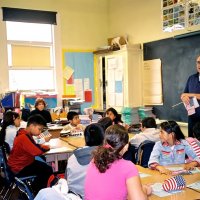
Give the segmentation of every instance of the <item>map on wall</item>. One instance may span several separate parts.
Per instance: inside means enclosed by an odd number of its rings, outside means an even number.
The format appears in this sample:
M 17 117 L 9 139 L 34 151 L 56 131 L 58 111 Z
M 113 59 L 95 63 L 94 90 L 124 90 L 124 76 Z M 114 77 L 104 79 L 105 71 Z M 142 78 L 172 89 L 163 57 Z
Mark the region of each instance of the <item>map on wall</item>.
M 195 26 L 200 24 L 200 1 L 194 0 L 162 0 L 162 21 L 163 31 L 166 32 L 171 32 L 176 30 L 183 29 L 189 27 Z

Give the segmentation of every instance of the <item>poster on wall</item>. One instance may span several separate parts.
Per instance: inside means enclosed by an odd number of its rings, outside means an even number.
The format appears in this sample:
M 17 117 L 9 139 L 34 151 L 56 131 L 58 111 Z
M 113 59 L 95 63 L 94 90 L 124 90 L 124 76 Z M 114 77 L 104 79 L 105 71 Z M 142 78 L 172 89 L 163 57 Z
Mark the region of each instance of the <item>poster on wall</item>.
M 162 11 L 163 27 L 163 31 L 166 32 L 172 32 L 172 31 L 181 29 L 185 28 L 186 24 L 186 17 L 185 4 L 184 0 L 163 0 L 162 7 Z
M 200 5 L 197 3 L 191 3 L 193 2 L 189 3 L 188 8 L 188 27 L 195 26 L 200 24 Z
M 63 56 L 64 60 L 63 65 L 63 69 L 64 87 L 63 94 L 68 98 L 72 97 L 72 93 L 76 99 L 77 97 L 85 103 L 81 103 L 81 112 L 83 113 L 84 108 L 86 108 L 91 107 L 94 103 L 94 57 L 93 52 L 85 51 L 87 52 L 79 51 L 71 51 L 63 50 Z

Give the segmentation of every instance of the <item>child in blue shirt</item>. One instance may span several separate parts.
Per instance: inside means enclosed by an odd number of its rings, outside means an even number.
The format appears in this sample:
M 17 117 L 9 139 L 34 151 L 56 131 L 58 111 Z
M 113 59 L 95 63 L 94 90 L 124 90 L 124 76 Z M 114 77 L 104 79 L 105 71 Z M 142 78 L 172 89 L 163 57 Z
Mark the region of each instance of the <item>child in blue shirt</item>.
M 156 142 L 152 152 L 148 163 L 150 168 L 158 170 L 161 174 L 170 174 L 173 172 L 163 166 L 169 165 L 180 164 L 184 164 L 185 162 L 185 156 L 186 154 L 193 159 L 193 161 L 189 163 L 185 164 L 184 168 L 188 170 L 192 169 L 200 164 L 200 160 L 196 154 L 186 140 L 178 124 L 174 121 L 167 121 L 162 123 L 161 122 L 160 139 L 161 141 Z

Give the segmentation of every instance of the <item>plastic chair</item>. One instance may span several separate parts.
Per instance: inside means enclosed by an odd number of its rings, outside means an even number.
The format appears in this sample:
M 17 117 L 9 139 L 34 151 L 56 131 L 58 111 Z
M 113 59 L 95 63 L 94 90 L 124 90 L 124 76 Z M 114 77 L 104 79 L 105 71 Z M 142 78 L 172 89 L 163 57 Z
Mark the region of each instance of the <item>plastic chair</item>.
M 146 140 L 140 144 L 137 151 L 136 156 L 136 164 L 137 164 L 145 168 L 149 167 L 148 166 L 148 162 L 152 151 L 155 144 L 155 142 L 148 140 Z
M 15 187 L 14 180 L 14 176 L 12 172 L 10 170 L 7 164 L 7 158 L 5 146 L 1 146 L 0 148 L 1 164 L 1 175 L 3 179 L 4 183 L 4 186 L 2 190 L 1 189 L 1 194 L 3 199 L 8 199 L 10 198 Z
M 0 193 L 0 196 L 1 194 L 3 200 L 5 199 L 8 200 L 10 199 L 13 193 L 17 186 L 15 176 L 12 172 L 7 164 L 7 155 L 6 148 L 3 144 L 3 146 L 0 146 L 0 161 L 1 171 L 1 175 L 4 181 L 4 186 Z M 31 188 L 31 184 L 34 179 L 37 176 L 28 176 L 26 177 L 21 177 L 17 178 L 24 182 L 24 184 L 25 184 Z
M 34 196 L 29 187 L 21 180 L 19 179 L 21 178 L 15 177 L 15 183 L 20 192 L 26 195 L 27 199 L 32 200 L 34 199 Z

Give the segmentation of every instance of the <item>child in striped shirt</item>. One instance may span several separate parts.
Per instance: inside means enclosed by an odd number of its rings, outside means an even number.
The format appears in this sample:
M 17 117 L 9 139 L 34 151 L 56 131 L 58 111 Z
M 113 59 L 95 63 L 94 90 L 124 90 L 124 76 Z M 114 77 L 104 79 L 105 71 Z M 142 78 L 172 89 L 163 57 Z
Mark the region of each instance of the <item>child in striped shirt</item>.
M 186 139 L 191 146 L 198 157 L 200 158 L 200 122 L 198 122 L 194 125 L 193 130 L 193 136 L 195 137 L 189 137 Z

